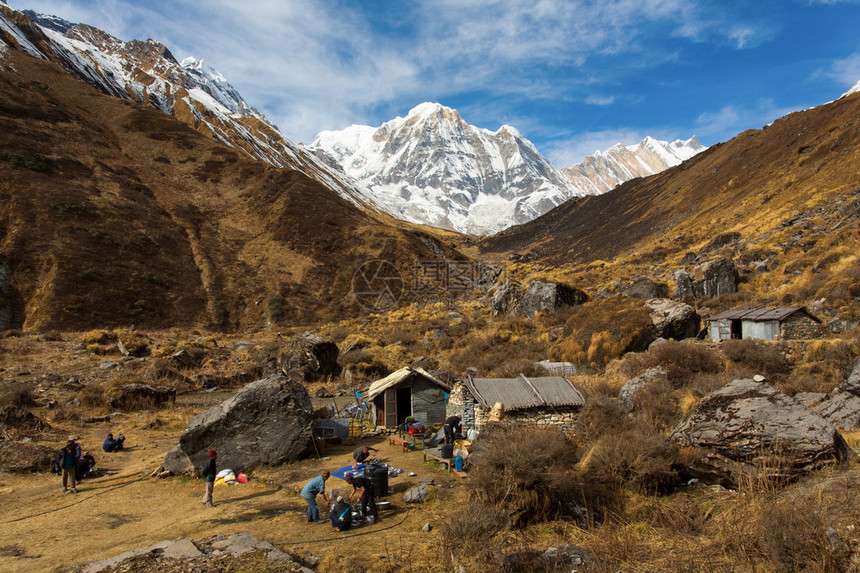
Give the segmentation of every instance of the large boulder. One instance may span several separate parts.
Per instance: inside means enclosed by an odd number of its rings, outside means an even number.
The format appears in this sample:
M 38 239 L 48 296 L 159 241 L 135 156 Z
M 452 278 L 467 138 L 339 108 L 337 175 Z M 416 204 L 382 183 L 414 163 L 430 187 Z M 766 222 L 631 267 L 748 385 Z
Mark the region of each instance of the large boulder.
M 528 318 L 534 318 L 541 311 L 554 311 L 563 306 L 571 306 L 581 304 L 588 300 L 587 294 L 582 291 L 566 285 L 555 283 L 546 283 L 539 281 L 532 281 L 523 294 L 517 309 L 517 313 Z
M 676 285 L 672 295 L 672 299 L 683 301 L 692 301 L 695 297 L 695 293 L 692 278 L 685 270 L 680 269 L 675 272 Z
M 661 298 L 666 298 L 668 295 L 668 288 L 666 284 L 656 282 L 646 277 L 640 277 L 624 290 L 624 294 L 629 297 L 642 299 Z
M 629 412 L 633 410 L 635 406 L 635 394 L 641 390 L 645 389 L 651 381 L 656 380 L 661 378 L 665 379 L 666 371 L 661 367 L 650 368 L 638 376 L 627 380 L 620 390 L 618 400 L 620 406 L 624 411 Z
M 252 383 L 224 402 L 192 418 L 187 429 L 180 435 L 179 442 L 165 457 L 164 469 L 175 474 L 195 475 L 208 459 L 208 450 L 213 449 L 218 452 L 218 466 L 238 471 L 249 470 L 261 464 L 274 465 L 298 459 L 312 450 L 312 407 L 310 397 L 304 386 L 280 374 L 275 374 Z
M 842 382 L 841 387 L 844 391 L 849 392 L 860 397 L 860 357 L 854 362 L 852 370 L 846 380 Z
M 142 383 L 128 383 L 111 388 L 108 394 L 109 406 L 114 409 L 129 410 L 146 409 L 175 404 L 176 388 L 169 386 L 153 386 Z
M 493 316 L 504 316 L 513 312 L 519 303 L 522 292 L 520 283 L 513 281 L 505 281 L 493 294 L 491 306 Z
M 310 332 L 306 332 L 290 340 L 288 345 L 279 355 L 278 360 L 281 370 L 287 375 L 298 380 L 315 381 L 326 377 L 339 375 L 341 369 L 337 362 L 339 350 L 335 343 L 319 335 Z
M 738 484 L 743 476 L 758 472 L 772 478 L 787 479 L 846 460 L 851 454 L 850 449 L 836 429 L 821 416 L 787 396 L 769 384 L 748 379 L 734 381 L 723 388 L 705 397 L 694 409 L 689 418 L 680 423 L 671 433 L 670 438 L 683 447 L 694 447 L 695 456 L 688 464 L 689 472 L 707 483 Z
M 825 399 L 814 406 L 813 409 L 836 428 L 848 431 L 852 431 L 860 428 L 860 397 L 848 392 L 841 392 Z
M 739 276 L 734 264 L 732 261 L 724 258 L 719 258 L 708 262 L 702 265 L 703 279 L 694 285 L 695 294 L 700 298 L 703 297 L 713 298 L 737 292 L 737 287 L 739 283 Z
M 655 335 L 659 338 L 680 340 L 681 339 L 694 337 L 698 334 L 700 326 L 700 317 L 693 306 L 669 299 L 661 299 L 648 299 L 645 304 L 651 311 L 650 316 L 655 329 Z

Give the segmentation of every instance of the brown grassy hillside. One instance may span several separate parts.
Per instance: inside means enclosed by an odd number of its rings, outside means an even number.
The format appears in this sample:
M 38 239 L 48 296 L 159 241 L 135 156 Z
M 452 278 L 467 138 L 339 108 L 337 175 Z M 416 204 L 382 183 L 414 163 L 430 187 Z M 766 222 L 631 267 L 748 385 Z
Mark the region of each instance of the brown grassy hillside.
M 352 274 L 367 259 L 385 259 L 407 270 L 413 260 L 431 258 L 426 232 L 379 215 L 368 215 L 300 172 L 274 168 L 246 159 L 158 111 L 101 94 L 54 65 L 10 50 L 0 75 L 0 223 L 0 260 L 11 274 L 10 303 L 18 326 L 34 330 L 100 327 L 131 324 L 154 327 L 198 325 L 230 330 L 266 326 L 270 321 L 303 324 L 361 313 L 350 293 Z
M 752 298 L 775 303 L 807 303 L 825 297 L 830 307 L 857 306 L 851 301 L 860 295 L 860 268 L 857 255 L 860 250 L 860 182 L 860 96 L 855 95 L 806 111 L 793 113 L 760 130 L 748 130 L 729 141 L 715 146 L 676 167 L 649 178 L 633 180 L 604 195 L 571 200 L 536 220 L 485 239 L 478 245 L 482 254 L 506 254 L 521 262 L 521 272 L 555 273 L 584 284 L 603 285 L 644 274 L 671 283 L 674 269 L 721 255 L 730 257 L 743 267 L 760 260 L 765 263 L 747 275 L 744 289 Z

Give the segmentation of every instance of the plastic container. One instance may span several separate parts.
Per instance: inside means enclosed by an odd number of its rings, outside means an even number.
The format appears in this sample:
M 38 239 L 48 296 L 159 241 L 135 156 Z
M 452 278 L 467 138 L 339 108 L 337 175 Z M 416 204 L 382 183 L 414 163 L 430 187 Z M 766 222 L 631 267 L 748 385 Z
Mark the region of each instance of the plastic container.
M 446 459 L 453 458 L 453 452 L 454 444 L 443 444 L 440 448 L 441 452 L 441 456 Z
M 388 467 L 383 464 L 367 464 L 364 469 L 364 477 L 369 478 L 373 484 L 376 498 L 384 497 L 388 495 Z

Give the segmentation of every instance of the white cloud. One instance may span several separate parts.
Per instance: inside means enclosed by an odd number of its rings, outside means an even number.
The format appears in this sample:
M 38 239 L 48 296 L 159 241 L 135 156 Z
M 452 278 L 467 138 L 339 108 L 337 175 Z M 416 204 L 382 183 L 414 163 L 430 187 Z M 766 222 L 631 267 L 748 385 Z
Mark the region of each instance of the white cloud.
M 813 77 L 825 76 L 833 79 L 847 86 L 851 86 L 860 81 L 860 52 L 857 52 L 845 58 L 834 61 L 828 68 L 819 70 Z
M 779 118 L 794 111 L 798 111 L 797 107 L 778 107 L 770 100 L 763 100 L 757 103 L 753 103 L 747 108 L 740 108 L 732 105 L 728 105 L 716 111 L 703 113 L 698 116 L 693 131 L 703 139 L 719 141 L 727 141 L 746 129 L 756 129 L 767 125 Z
M 637 144 L 648 135 L 659 138 L 660 136 L 654 133 L 646 133 L 640 130 L 615 129 L 582 133 L 564 140 L 556 140 L 542 147 L 541 152 L 554 165 L 560 167 L 570 167 L 581 162 L 583 158 L 598 151 L 605 151 L 615 145 L 620 143 L 626 146 Z
M 587 104 L 591 105 L 604 106 L 611 105 L 615 100 L 615 96 L 605 96 L 589 95 L 585 100 Z

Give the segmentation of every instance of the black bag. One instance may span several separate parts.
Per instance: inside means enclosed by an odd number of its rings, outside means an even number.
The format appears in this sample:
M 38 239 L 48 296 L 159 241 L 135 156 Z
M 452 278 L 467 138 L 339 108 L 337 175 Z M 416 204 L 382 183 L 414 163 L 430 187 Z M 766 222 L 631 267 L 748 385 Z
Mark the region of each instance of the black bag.
M 52 463 L 50 472 L 59 475 L 62 473 L 62 463 L 63 451 L 61 450 L 55 458 Z

